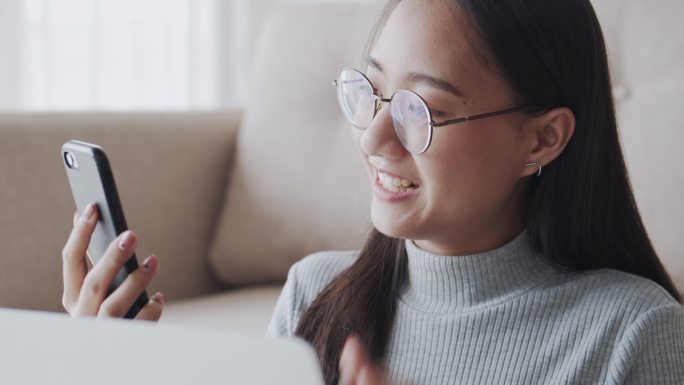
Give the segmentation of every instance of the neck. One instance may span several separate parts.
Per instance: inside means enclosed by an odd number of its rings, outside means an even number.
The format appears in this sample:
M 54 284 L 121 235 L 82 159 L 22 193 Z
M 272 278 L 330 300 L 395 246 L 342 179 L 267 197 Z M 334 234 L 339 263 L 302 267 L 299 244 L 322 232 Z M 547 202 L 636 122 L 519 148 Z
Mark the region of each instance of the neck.
M 476 254 L 496 249 L 508 243 L 521 233 L 527 226 L 527 215 L 526 192 L 527 184 L 522 180 L 516 187 L 510 197 L 500 205 L 500 209 L 486 219 L 478 221 L 472 221 L 456 230 L 452 229 L 447 233 L 428 239 L 414 239 L 413 241 L 420 249 L 436 255 L 451 256 Z
M 447 312 L 460 311 L 477 307 L 488 306 L 507 301 L 520 295 L 544 281 L 553 278 L 557 270 L 545 257 L 534 250 L 529 241 L 526 231 L 523 231 L 509 242 L 496 249 L 469 255 L 460 254 L 447 257 L 426 252 L 410 241 L 405 241 L 408 259 L 407 272 L 407 286 L 402 296 L 402 300 L 423 311 L 430 312 Z

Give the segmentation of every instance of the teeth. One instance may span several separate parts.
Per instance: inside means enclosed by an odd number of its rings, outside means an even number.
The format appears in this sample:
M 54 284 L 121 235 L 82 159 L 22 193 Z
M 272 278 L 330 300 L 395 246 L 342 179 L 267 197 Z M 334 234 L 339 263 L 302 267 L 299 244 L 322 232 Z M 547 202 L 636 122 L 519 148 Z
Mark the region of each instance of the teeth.
M 378 171 L 378 179 L 381 185 L 386 189 L 393 192 L 404 192 L 412 190 L 417 187 L 410 181 L 402 178 L 396 178 L 388 174 Z

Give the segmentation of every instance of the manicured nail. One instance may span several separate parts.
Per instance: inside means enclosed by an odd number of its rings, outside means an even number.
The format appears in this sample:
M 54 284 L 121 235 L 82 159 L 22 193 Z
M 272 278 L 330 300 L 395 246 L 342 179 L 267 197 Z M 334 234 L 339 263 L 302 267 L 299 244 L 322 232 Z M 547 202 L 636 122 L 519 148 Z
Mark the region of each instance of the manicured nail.
M 128 251 L 132 247 L 135 242 L 135 234 L 131 231 L 125 231 L 121 236 L 118 244 L 118 248 L 122 251 Z
M 92 204 L 88 204 L 83 214 L 86 220 L 90 220 L 92 218 L 95 211 L 95 209 L 94 204 L 90 203 Z
M 157 292 L 150 298 L 150 302 L 155 303 L 159 305 L 163 305 L 164 303 L 164 297 L 162 293 L 161 292 Z
M 147 258 L 144 262 L 142 266 L 143 271 L 148 274 L 153 272 L 157 270 L 158 264 L 158 259 L 156 256 L 152 255 Z

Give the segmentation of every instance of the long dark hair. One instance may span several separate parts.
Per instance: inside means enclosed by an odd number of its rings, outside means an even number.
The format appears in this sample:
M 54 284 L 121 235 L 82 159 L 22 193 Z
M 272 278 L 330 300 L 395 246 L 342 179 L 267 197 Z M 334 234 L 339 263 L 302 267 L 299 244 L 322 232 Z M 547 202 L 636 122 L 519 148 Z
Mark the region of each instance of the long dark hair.
M 656 281 L 681 303 L 679 294 L 656 254 L 641 220 L 633 195 L 619 140 L 604 40 L 599 23 L 589 0 L 451 0 L 451 4 L 465 15 L 480 41 L 481 54 L 491 60 L 509 83 L 520 105 L 565 106 L 574 111 L 576 122 L 574 135 L 561 155 L 544 169 L 543 176 L 531 179 L 527 228 L 533 246 L 558 265 L 578 271 L 602 268 L 610 268 L 638 275 Z M 355 263 L 336 278 L 316 299 L 302 315 L 295 333 L 311 343 L 319 354 L 327 385 L 337 384 L 339 375 L 338 366 L 342 345 L 350 333 L 359 335 L 372 360 L 380 362 L 384 357 L 406 268 L 406 252 L 402 240 L 389 237 L 373 230 Z M 376 27 L 376 34 L 399 0 L 389 2 Z

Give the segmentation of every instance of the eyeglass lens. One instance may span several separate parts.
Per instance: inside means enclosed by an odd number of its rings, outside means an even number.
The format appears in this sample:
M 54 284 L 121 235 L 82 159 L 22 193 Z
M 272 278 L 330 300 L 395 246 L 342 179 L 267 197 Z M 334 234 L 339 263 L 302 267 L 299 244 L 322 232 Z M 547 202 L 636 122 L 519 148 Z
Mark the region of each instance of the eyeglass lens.
M 421 153 L 426 149 L 430 140 L 430 115 L 427 105 L 417 94 L 407 90 L 399 90 L 393 94 L 390 103 L 390 113 L 396 134 L 403 145 L 410 153 Z M 360 72 L 346 68 L 340 74 L 338 81 L 338 97 L 341 108 L 346 118 L 357 128 L 364 129 L 369 126 L 375 114 L 377 99 L 374 95 L 374 91 L 372 85 Z
M 340 74 L 338 82 L 338 97 L 341 108 L 346 118 L 356 127 L 364 129 L 369 126 L 374 116 L 376 100 L 373 96 L 374 92 L 372 86 L 362 74 L 356 71 L 350 70 L 343 70 Z

